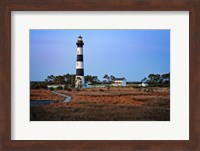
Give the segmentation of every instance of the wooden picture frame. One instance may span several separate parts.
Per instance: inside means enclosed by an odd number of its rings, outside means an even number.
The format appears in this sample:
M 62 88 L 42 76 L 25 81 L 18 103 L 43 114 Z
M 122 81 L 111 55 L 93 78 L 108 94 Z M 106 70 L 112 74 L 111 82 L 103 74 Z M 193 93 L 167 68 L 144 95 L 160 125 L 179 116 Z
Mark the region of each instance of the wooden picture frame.
M 44 1 L 36 0 L 1 0 L 0 5 L 0 49 L 1 47 L 0 56 L 0 115 L 0 150 L 6 151 L 9 150 L 46 150 L 48 151 L 61 150 L 132 150 L 186 150 L 194 151 L 200 150 L 200 27 L 200 0 L 176 0 L 172 1 L 152 0 L 146 0 L 142 1 L 134 0 L 129 0 L 125 1 L 121 0 L 110 0 L 106 1 L 96 0 L 43 0 Z M 44 141 L 36 140 L 38 141 L 25 140 L 21 141 L 17 140 L 11 140 L 11 11 L 189 11 L 189 140 L 132 140 L 122 141 L 118 140 L 106 141 L 89 140 L 67 141 L 63 140 L 57 141 Z

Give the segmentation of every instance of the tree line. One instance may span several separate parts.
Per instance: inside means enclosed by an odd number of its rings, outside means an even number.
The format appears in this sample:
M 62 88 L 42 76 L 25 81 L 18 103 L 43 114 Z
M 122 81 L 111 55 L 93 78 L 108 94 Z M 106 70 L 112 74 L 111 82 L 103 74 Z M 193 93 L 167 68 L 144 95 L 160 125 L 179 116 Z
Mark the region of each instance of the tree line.
M 76 76 L 75 74 L 63 74 L 65 75 L 60 75 L 56 76 L 52 75 L 47 76 L 47 78 L 43 81 L 38 81 L 40 82 L 34 81 L 30 82 L 30 88 L 33 89 L 47 89 L 47 85 L 65 85 L 64 88 L 65 89 L 71 89 L 75 88 Z M 88 75 L 84 76 L 84 78 L 85 81 L 90 83 L 91 84 L 96 84 L 100 83 L 100 81 L 97 76 Z M 63 87 L 59 86 L 58 89 L 63 89 Z
M 140 81 L 146 83 L 150 86 L 164 86 L 169 87 L 170 85 L 170 73 L 166 73 L 164 74 L 149 74 L 147 78 L 146 76 L 145 78 Z
M 65 75 L 60 75 L 56 76 L 52 75 L 47 76 L 47 78 L 43 81 L 38 82 L 36 81 L 32 81 L 30 84 L 30 88 L 33 89 L 47 89 L 47 85 L 61 85 L 65 85 L 64 89 L 71 89 L 75 88 L 76 76 L 75 74 L 63 74 Z M 110 76 L 106 74 L 105 75 L 103 78 L 106 80 L 104 81 L 100 81 L 97 76 L 88 75 L 84 76 L 84 81 L 89 84 L 93 85 L 105 83 L 109 84 L 116 78 L 112 75 Z M 63 87 L 59 86 L 58 87 L 58 89 L 63 89 Z
M 34 81 L 30 82 L 30 88 L 33 89 L 47 89 L 47 85 L 65 85 L 64 88 L 65 89 L 71 89 L 75 88 L 76 76 L 75 74 L 63 74 L 65 75 L 60 75 L 56 76 L 52 75 L 47 76 L 47 77 L 44 81 L 38 82 Z M 166 73 L 164 74 L 150 74 L 146 77 L 141 80 L 141 82 L 147 83 L 150 86 L 166 86 L 166 87 L 170 86 L 170 73 Z M 111 75 L 105 74 L 103 78 L 104 79 L 105 79 L 104 81 L 100 81 L 97 76 L 88 75 L 84 76 L 84 81 L 92 85 L 101 84 L 107 84 L 109 87 L 115 78 L 115 76 Z M 63 87 L 58 87 L 58 89 L 63 89 Z M 131 83 L 130 81 L 129 83 Z

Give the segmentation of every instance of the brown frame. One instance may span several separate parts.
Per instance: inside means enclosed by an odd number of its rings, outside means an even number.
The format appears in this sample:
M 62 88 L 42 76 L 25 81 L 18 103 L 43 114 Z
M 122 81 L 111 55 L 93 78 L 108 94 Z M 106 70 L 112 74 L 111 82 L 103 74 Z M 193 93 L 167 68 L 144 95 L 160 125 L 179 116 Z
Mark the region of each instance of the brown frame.
M 61 150 L 135 150 L 174 150 L 195 151 L 200 150 L 200 0 L 168 0 L 167 2 L 163 0 L 141 0 L 143 1 L 135 0 L 108 0 L 106 1 L 96 0 L 26 0 L 1 0 L 0 5 L 0 83 L 0 146 L 0 150 L 6 151 L 9 150 L 44 150 L 48 151 Z M 189 83 L 189 123 L 189 141 L 179 140 L 170 140 L 166 141 L 158 140 L 142 141 L 138 140 L 134 141 L 94 141 L 96 140 L 86 141 L 81 140 L 77 141 L 38 141 L 17 141 L 11 140 L 11 11 L 28 11 L 26 10 L 35 11 L 84 11 L 189 11 Z

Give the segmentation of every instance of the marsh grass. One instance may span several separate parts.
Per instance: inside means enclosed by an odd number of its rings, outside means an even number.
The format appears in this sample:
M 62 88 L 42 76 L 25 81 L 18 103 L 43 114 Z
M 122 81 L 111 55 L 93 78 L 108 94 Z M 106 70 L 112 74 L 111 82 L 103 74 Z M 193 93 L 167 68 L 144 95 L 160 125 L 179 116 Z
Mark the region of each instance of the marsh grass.
M 30 99 L 33 100 L 37 101 L 38 100 L 48 100 L 63 101 L 64 99 L 64 97 L 51 93 L 50 91 L 44 90 L 40 89 L 42 90 L 31 90 L 30 93 Z
M 57 103 L 44 106 L 31 107 L 30 112 L 30 120 L 33 121 L 170 121 L 170 102 L 169 98 L 170 94 L 168 89 L 164 88 L 156 88 L 151 92 L 139 91 L 138 89 L 128 88 L 110 88 L 110 90 L 104 89 L 93 88 L 91 89 L 86 89 L 78 91 L 66 91 L 62 90 L 57 92 L 69 95 L 72 97 L 72 101 L 68 103 Z

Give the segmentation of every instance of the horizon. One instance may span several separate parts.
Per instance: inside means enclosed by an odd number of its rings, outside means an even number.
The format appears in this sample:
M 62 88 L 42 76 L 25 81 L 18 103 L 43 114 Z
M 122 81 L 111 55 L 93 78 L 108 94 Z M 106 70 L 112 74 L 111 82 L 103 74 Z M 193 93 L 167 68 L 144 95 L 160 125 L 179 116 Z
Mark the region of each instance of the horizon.
M 45 82 L 45 79 L 41 81 L 29 81 L 32 82 Z M 125 81 L 128 82 L 141 82 L 142 79 L 138 81 Z M 100 82 L 107 81 L 107 80 L 103 78 L 104 79 L 100 80 Z M 53 76 L 57 77 L 55 76 L 60 76 L 60 75 L 53 75 Z M 150 73 L 153 74 L 157 74 L 155 73 Z M 168 74 L 166 73 L 161 73 L 164 74 Z M 83 75 L 86 76 L 90 76 L 88 75 Z M 144 76 L 143 80 L 145 78 Z M 62 76 L 64 75 L 61 75 L 61 77 Z M 148 77 L 147 75 L 146 78 Z M 73 75 L 75 75 L 74 73 Z M 93 76 L 92 74 L 91 76 Z M 170 72 L 169 73 L 170 75 Z M 50 75 L 49 74 L 49 76 L 50 76 Z M 99 78 L 98 77 L 98 79 L 99 79 Z
M 56 75 L 72 74 L 76 74 L 76 43 L 79 35 L 83 36 L 84 47 L 83 45 L 84 67 L 84 76 L 89 75 L 98 76 L 98 79 L 102 81 L 105 74 L 112 75 L 118 78 L 125 77 L 129 81 L 141 81 L 142 79 L 150 74 L 159 74 L 170 73 L 170 30 L 30 30 L 30 81 L 43 81 L 50 75 L 58 76 Z

